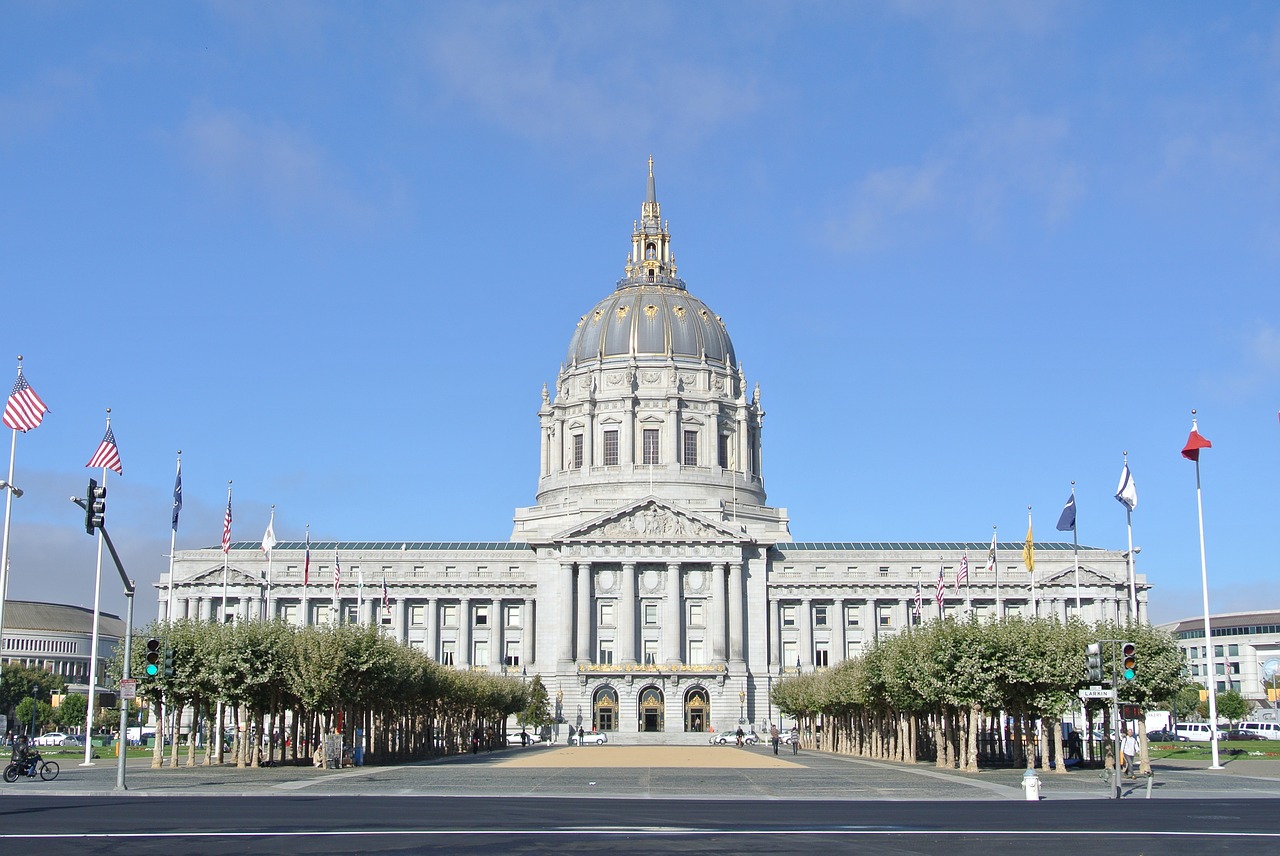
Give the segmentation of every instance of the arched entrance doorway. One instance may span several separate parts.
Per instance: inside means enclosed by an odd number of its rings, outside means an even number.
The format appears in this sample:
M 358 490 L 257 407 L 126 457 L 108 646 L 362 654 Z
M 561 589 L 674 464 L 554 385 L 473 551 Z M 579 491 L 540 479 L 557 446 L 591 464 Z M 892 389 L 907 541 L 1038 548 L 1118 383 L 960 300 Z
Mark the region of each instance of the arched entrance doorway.
M 685 694 L 684 709 L 684 727 L 686 732 L 706 732 L 710 717 L 709 699 L 706 689 L 698 685 L 689 689 Z
M 593 699 L 592 718 L 593 729 L 602 732 L 617 730 L 618 697 L 616 691 L 611 687 L 601 687 L 595 691 Z
M 664 730 L 664 694 L 659 688 L 651 686 L 641 690 L 638 707 L 639 731 L 644 732 L 660 732 Z

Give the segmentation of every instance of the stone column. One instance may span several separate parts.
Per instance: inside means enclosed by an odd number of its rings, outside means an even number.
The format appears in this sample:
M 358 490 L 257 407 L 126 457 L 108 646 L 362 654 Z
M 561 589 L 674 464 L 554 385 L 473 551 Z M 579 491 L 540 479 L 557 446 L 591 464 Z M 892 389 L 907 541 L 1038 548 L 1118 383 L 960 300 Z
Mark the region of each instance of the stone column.
M 592 567 L 590 562 L 581 562 L 577 570 L 576 633 L 576 658 L 579 663 L 591 663 L 592 602 L 591 589 Z
M 781 604 L 779 598 L 775 597 L 770 599 L 768 603 L 769 637 L 769 672 L 776 672 L 778 667 L 781 663 L 782 644 L 781 639 Z
M 242 609 L 242 619 L 246 621 L 258 619 L 260 614 L 258 610 L 258 599 L 252 596 L 249 596 L 242 599 L 241 605 Z
M 556 420 L 553 424 L 551 431 L 551 455 L 552 459 L 551 464 L 553 472 L 561 472 L 564 468 L 564 446 L 565 440 L 563 420 Z
M 667 400 L 667 413 L 666 434 L 661 455 L 663 465 L 675 464 L 678 460 L 680 425 L 679 400 L 673 396 Z
M 594 463 L 594 437 L 595 421 L 592 413 L 589 410 L 584 417 L 584 438 L 583 466 L 589 473 Z
M 490 673 L 501 674 L 504 670 L 504 655 L 503 624 L 501 610 L 501 598 L 490 598 L 490 620 L 488 670 Z
M 533 666 L 536 658 L 535 639 L 535 631 L 534 600 L 526 597 L 523 602 L 521 635 L 522 659 L 522 667 L 527 668 Z
M 726 608 L 727 604 L 726 583 L 727 563 L 715 562 L 712 566 L 712 585 L 710 602 L 709 631 L 712 645 L 711 654 L 713 664 L 723 664 L 726 660 Z
M 459 622 L 457 642 L 457 666 L 467 670 L 471 664 L 471 602 L 469 597 L 461 597 L 459 607 Z
M 619 663 L 624 664 L 636 664 L 636 614 L 638 606 L 636 596 L 636 562 L 623 562 L 622 567 L 621 592 L 618 604 Z
M 438 602 L 437 597 L 430 597 L 427 601 L 424 618 L 424 649 L 432 659 L 439 660 L 441 653 L 440 636 L 440 622 Z
M 665 663 L 674 664 L 682 662 L 682 629 L 683 623 L 681 589 L 681 566 L 679 562 L 668 562 L 666 570 L 666 604 L 663 633 Z
M 833 604 L 834 615 L 831 620 L 833 621 L 832 646 L 835 650 L 829 652 L 831 666 L 847 658 L 847 647 L 846 630 L 847 624 L 846 603 L 844 599 L 836 598 Z
M 629 393 L 625 405 L 620 441 L 620 464 L 625 465 L 635 465 L 635 418 L 634 401 Z
M 744 591 L 743 568 L 742 562 L 730 562 L 729 567 L 729 590 L 730 644 L 729 657 L 731 662 L 737 664 L 745 664 L 743 652 L 744 634 Z
M 408 599 L 402 595 L 398 595 L 396 599 L 396 610 L 398 626 L 396 632 L 398 641 L 403 645 L 408 644 Z M 438 659 L 440 653 L 427 646 L 426 651 L 427 655 L 433 659 Z
M 812 603 L 811 598 L 802 598 L 798 612 L 799 634 L 798 655 L 802 668 L 813 669 L 813 634 Z
M 202 597 L 196 597 L 196 604 L 198 619 L 201 621 L 207 621 L 210 619 L 212 610 L 211 598 Z
M 558 591 L 559 609 L 559 619 L 557 623 L 558 640 L 557 645 L 557 660 L 562 664 L 558 669 L 563 672 L 574 659 L 574 637 L 572 629 L 574 590 L 574 562 L 561 562 L 560 567 Z

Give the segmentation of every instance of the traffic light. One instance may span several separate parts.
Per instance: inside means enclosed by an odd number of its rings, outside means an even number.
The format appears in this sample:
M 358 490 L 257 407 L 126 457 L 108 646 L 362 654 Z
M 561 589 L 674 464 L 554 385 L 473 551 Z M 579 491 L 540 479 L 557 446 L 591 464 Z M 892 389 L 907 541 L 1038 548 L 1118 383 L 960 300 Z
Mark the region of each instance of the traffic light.
M 144 668 L 145 675 L 148 677 L 155 677 L 160 673 L 161 667 L 161 643 L 159 639 L 155 638 L 149 638 L 146 643 L 146 652 L 145 656 L 146 664 Z
M 1103 680 L 1102 660 L 1100 643 L 1092 643 L 1087 646 L 1086 652 L 1087 658 L 1087 679 L 1090 684 L 1101 684 Z
M 175 655 L 172 647 L 166 646 L 163 652 L 163 662 L 162 673 L 164 677 L 169 678 L 174 676 L 175 672 Z
M 1127 681 L 1131 681 L 1135 679 L 1136 675 L 1136 643 L 1129 641 L 1121 642 L 1120 648 L 1121 652 L 1121 662 L 1120 669 L 1122 678 Z
M 103 527 L 105 514 L 106 485 L 99 486 L 95 479 L 90 478 L 87 489 L 85 507 L 85 529 L 87 534 L 93 535 L 96 529 Z

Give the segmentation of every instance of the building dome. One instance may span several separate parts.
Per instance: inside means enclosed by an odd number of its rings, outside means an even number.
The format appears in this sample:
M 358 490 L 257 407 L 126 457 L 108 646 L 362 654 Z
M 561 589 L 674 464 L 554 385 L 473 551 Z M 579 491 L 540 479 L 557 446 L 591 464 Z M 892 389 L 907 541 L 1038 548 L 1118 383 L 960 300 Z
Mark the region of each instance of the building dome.
M 670 356 L 690 358 L 734 365 L 733 347 L 722 320 L 700 300 L 688 293 L 682 284 L 650 284 L 623 279 L 617 289 L 581 318 L 571 340 L 568 355 L 569 362 L 616 357 Z

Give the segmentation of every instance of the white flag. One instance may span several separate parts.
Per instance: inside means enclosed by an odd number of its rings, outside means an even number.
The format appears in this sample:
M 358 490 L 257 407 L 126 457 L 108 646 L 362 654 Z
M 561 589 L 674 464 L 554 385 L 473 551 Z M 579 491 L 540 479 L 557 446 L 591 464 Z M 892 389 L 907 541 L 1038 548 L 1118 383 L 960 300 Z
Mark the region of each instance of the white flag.
M 1127 462 L 1124 466 L 1115 498 L 1124 505 L 1131 511 L 1135 509 L 1137 504 L 1137 497 L 1135 484 L 1129 468 Z
M 277 543 L 277 540 L 274 534 L 273 527 L 274 518 L 273 513 L 262 540 L 262 551 L 268 555 Z

